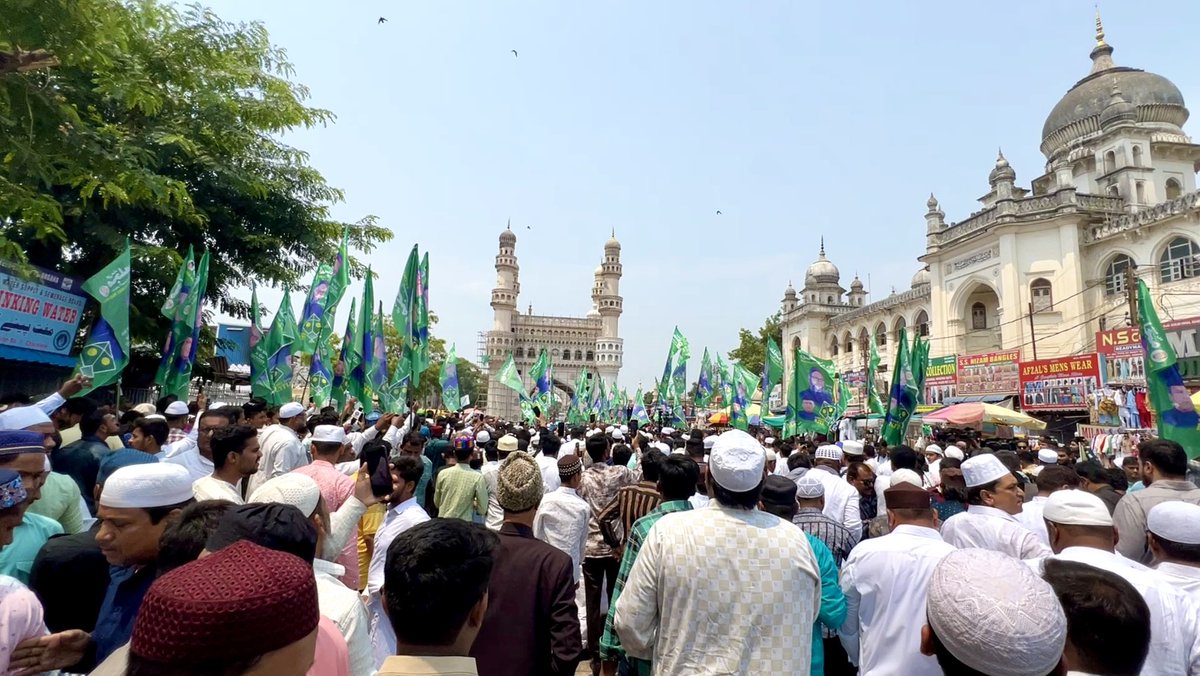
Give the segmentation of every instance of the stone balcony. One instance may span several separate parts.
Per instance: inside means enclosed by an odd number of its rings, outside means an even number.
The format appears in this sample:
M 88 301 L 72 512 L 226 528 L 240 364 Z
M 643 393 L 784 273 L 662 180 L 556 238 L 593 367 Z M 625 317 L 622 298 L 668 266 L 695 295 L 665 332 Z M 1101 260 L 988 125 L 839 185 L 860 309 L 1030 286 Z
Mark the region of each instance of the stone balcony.
M 939 246 L 954 242 L 997 224 L 1006 224 L 1028 219 L 1033 220 L 1062 213 L 1088 212 L 1109 217 L 1129 215 L 1126 203 L 1123 198 L 1077 193 L 1072 187 L 1047 195 L 1040 195 L 1014 200 L 1004 200 L 961 221 L 950 225 L 930 237 L 930 243 Z

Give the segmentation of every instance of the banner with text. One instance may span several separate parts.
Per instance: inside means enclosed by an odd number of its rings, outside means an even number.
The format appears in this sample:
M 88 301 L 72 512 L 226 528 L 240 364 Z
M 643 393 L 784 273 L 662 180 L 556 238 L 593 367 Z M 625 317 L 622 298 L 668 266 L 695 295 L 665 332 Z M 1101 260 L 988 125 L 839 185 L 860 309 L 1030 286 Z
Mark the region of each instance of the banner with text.
M 1145 386 L 1144 355 L 1142 349 L 1140 331 L 1136 326 L 1096 332 L 1096 351 L 1104 356 L 1103 384 Z M 1200 381 L 1200 316 L 1163 322 L 1163 327 L 1168 341 L 1175 350 L 1181 375 L 1185 381 L 1195 382 Z
M 1087 410 L 1090 395 L 1100 386 L 1100 357 L 1096 352 L 1082 355 L 1022 362 L 1020 368 L 1021 401 L 1023 410 Z
M 8 346 L 60 355 L 70 354 L 86 302 L 79 280 L 52 271 L 35 268 L 35 277 L 28 279 L 23 278 L 10 268 L 0 263 L 0 345 Z
M 946 399 L 956 396 L 958 371 L 958 355 L 950 355 L 939 357 L 930 358 L 926 372 L 925 388 L 926 392 L 925 402 L 931 406 L 942 405 Z
M 1010 395 L 1019 393 L 1019 350 L 959 356 L 957 366 L 957 397 L 1001 394 Z

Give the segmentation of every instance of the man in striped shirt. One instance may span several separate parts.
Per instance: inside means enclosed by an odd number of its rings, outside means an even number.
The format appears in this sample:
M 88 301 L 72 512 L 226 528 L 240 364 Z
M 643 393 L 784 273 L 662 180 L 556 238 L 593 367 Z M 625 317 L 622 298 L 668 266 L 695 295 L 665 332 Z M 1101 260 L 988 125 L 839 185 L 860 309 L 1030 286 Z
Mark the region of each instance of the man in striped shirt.
M 634 523 L 659 505 L 662 499 L 657 486 L 660 476 L 660 466 L 667 456 L 657 449 L 651 449 L 642 455 L 641 466 L 642 480 L 634 485 L 621 488 L 615 498 L 596 516 L 603 538 L 607 544 L 617 550 L 622 546 Z
M 809 473 L 797 480 L 797 500 L 799 508 L 793 520 L 801 529 L 824 542 L 832 554 L 839 569 L 855 543 L 854 535 L 844 526 L 824 514 L 824 484 L 816 477 Z
M 651 662 L 634 658 L 627 658 L 619 638 L 614 629 L 614 610 L 622 589 L 636 560 L 640 547 L 653 526 L 666 514 L 693 509 L 688 499 L 693 495 L 699 472 L 697 465 L 687 457 L 679 455 L 666 456 L 657 450 L 651 450 L 643 458 L 643 469 L 647 458 L 651 452 L 662 456 L 656 465 L 657 481 L 656 486 L 662 497 L 662 502 L 634 522 L 629 530 L 619 571 L 614 586 L 612 598 L 604 625 L 599 647 L 605 676 L 617 675 L 620 661 L 628 660 L 630 676 L 649 676 L 651 672 Z

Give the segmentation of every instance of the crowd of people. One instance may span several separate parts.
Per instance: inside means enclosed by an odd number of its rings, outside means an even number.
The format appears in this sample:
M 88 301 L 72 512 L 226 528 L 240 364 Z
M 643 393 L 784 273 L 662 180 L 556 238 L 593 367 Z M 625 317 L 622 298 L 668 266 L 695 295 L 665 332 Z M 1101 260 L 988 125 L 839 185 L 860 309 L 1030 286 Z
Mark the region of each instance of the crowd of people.
M 575 674 L 815 674 L 911 675 L 1200 674 L 1200 489 L 1189 480 L 1186 450 L 1172 440 L 1148 439 L 1120 463 L 1079 461 L 1064 450 L 990 447 L 953 434 L 895 447 L 852 439 L 774 439 L 767 429 L 746 431 L 591 423 L 583 426 L 502 421 L 484 413 L 375 412 L 253 401 L 240 406 L 166 400 L 118 411 L 78 395 L 88 383 L 77 377 L 43 400 L 10 394 L 0 405 L 0 672 L 18 674 L 353 676 L 433 675 L 544 676 Z

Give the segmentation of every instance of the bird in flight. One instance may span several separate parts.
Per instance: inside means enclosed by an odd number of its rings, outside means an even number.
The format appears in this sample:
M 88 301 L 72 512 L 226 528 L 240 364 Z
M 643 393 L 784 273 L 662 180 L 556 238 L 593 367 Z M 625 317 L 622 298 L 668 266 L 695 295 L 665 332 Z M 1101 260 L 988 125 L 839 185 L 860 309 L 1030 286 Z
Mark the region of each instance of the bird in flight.
M 514 50 L 509 50 L 513 53 L 514 57 L 518 57 L 518 53 L 517 50 L 513 49 Z
M 389 20 L 385 17 L 379 17 L 377 24 L 383 24 L 387 22 Z
M 722 212 L 719 210 L 717 210 L 716 213 L 716 215 L 722 215 Z
M 531 230 L 531 226 L 528 226 L 527 224 L 527 230 Z

